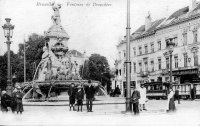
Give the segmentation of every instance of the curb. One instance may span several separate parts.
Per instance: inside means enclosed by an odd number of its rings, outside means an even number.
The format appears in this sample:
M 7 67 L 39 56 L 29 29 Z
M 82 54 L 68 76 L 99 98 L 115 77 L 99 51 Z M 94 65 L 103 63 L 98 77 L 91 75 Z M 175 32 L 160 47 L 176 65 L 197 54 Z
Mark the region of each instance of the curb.
M 24 103 L 23 106 L 69 106 L 69 104 L 28 104 Z M 120 103 L 93 103 L 93 105 L 106 105 L 119 104 L 125 104 L 125 101 L 124 103 L 122 102 Z M 82 104 L 85 105 L 87 104 Z

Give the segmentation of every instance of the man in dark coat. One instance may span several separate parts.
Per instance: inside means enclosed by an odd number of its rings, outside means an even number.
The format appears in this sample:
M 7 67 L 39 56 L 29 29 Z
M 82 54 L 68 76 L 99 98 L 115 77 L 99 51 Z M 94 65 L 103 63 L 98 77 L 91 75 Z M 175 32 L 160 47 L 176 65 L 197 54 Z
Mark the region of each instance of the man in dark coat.
M 95 90 L 94 86 L 92 84 L 90 79 L 88 82 L 88 86 L 85 87 L 86 99 L 87 110 L 88 112 L 92 112 L 92 107 L 94 98 Z
M 137 90 L 136 89 L 134 86 L 132 95 L 131 99 L 132 97 L 133 111 L 135 115 L 138 115 L 139 113 L 139 106 L 140 92 Z
M 118 85 L 117 86 L 114 91 L 114 95 L 118 97 L 121 93 L 121 92 Z
M 8 107 L 7 109 L 9 101 L 11 101 L 11 97 L 6 93 L 7 92 L 3 90 L 1 96 L 1 111 L 4 112 L 8 112 Z
M 180 98 L 179 91 L 179 87 L 177 87 L 175 91 L 175 97 L 174 95 L 175 100 L 178 100 L 178 104 L 180 104 Z
M 74 83 L 72 83 L 69 89 L 68 93 L 69 97 L 69 102 L 70 110 L 71 112 L 71 107 L 73 107 L 73 111 L 75 111 L 75 106 L 74 108 L 75 101 L 76 89 Z
M 196 96 L 196 89 L 195 85 L 192 85 L 191 94 L 191 99 L 194 100 Z
M 24 110 L 23 107 L 22 99 L 24 95 L 21 91 L 21 87 L 19 86 L 16 87 L 17 91 L 13 93 L 13 96 L 16 102 L 16 108 L 17 114 L 20 112 L 21 115 Z

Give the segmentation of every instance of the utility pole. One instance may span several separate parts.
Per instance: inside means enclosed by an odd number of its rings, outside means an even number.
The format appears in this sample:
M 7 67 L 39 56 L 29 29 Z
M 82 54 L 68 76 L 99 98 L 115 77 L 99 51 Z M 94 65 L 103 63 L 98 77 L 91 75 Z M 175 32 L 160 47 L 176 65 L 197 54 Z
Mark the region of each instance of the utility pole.
M 26 81 L 26 48 L 25 35 L 24 36 L 24 84 Z
M 131 105 L 132 107 L 131 100 L 131 96 L 130 81 L 131 81 L 130 68 L 131 63 L 130 60 L 130 28 L 131 30 L 130 25 L 130 0 L 127 0 L 127 21 L 126 36 L 126 42 L 127 40 L 126 49 L 126 63 L 125 61 L 126 65 L 126 91 L 127 89 L 126 94 L 127 92 L 126 97 L 126 112 L 132 112 Z

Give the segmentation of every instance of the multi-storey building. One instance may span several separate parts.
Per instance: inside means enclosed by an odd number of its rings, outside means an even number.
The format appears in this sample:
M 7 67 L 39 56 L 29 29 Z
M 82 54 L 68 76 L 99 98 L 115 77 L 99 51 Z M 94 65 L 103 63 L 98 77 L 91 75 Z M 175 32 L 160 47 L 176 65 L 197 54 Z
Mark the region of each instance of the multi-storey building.
M 177 83 L 194 82 L 200 81 L 199 75 L 200 55 L 200 50 L 199 52 L 200 44 L 200 3 L 195 0 L 192 0 L 191 6 L 185 7 L 178 10 L 168 17 L 154 21 L 151 20 L 151 14 L 148 15 L 145 20 L 145 24 L 138 28 L 135 32 L 131 34 L 131 41 L 130 46 L 131 52 L 131 79 L 132 83 L 136 81 L 136 86 L 138 86 L 142 83 L 149 82 L 153 82 L 160 81 L 165 82 L 169 81 L 169 71 L 170 65 L 168 43 L 168 38 L 172 39 L 175 44 L 172 55 L 172 81 Z M 126 68 L 125 64 L 126 56 L 126 37 L 117 46 L 118 54 L 118 58 L 115 63 L 116 71 L 116 82 L 119 86 L 123 92 L 124 88 L 126 79 Z
M 84 53 L 82 53 L 76 50 L 71 50 L 69 51 L 71 55 L 71 60 L 73 64 L 73 68 L 74 68 L 72 72 L 72 73 L 77 74 L 79 74 L 81 66 L 81 64 L 82 66 L 87 59 L 88 61 L 88 57 L 85 55 L 85 51 Z

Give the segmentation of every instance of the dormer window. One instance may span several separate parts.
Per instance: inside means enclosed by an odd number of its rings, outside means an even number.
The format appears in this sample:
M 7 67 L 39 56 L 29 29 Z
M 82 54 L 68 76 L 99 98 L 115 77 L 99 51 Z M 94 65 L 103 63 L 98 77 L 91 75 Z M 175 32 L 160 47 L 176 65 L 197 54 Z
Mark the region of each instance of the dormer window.
M 161 41 L 158 41 L 158 50 L 161 50 Z
M 142 55 L 142 48 L 143 47 L 139 46 L 139 55 Z
M 145 50 L 145 54 L 149 53 L 148 52 L 148 45 L 147 44 L 144 46 Z
M 197 43 L 197 30 L 194 30 L 193 33 L 193 43 Z

